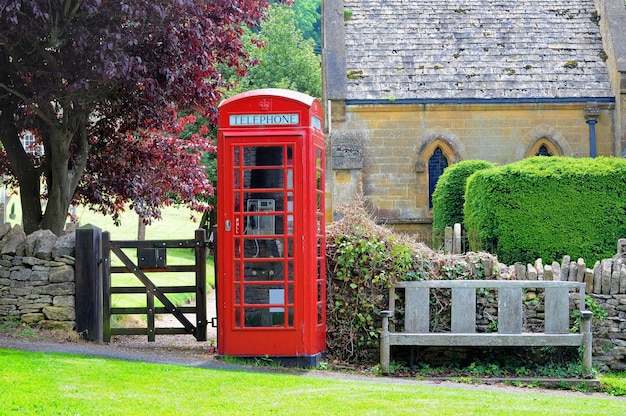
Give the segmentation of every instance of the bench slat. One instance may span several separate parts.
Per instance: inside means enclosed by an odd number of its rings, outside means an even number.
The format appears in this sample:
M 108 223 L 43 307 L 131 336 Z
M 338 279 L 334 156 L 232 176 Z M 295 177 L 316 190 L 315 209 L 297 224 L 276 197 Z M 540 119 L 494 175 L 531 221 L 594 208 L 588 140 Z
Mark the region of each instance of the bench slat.
M 451 329 L 453 333 L 474 333 L 476 329 L 476 288 L 453 288 L 451 300 L 452 305 L 451 312 Z
M 550 334 L 564 334 L 569 332 L 569 305 L 568 288 L 563 288 L 554 287 L 545 289 L 545 333 Z
M 522 288 L 518 287 L 519 288 L 502 288 L 498 290 L 498 334 L 520 334 L 522 331 Z
M 395 345 L 438 346 L 493 346 L 497 347 L 516 346 L 577 346 L 581 345 L 583 338 L 582 334 L 577 333 L 563 334 L 545 334 L 533 333 L 511 334 L 484 334 L 480 333 L 470 334 L 439 333 L 431 334 L 389 333 L 389 344 Z
M 405 289 L 405 302 L 406 306 L 405 311 L 405 328 L 407 332 L 420 333 L 429 333 L 429 311 L 430 301 L 428 288 L 410 287 Z

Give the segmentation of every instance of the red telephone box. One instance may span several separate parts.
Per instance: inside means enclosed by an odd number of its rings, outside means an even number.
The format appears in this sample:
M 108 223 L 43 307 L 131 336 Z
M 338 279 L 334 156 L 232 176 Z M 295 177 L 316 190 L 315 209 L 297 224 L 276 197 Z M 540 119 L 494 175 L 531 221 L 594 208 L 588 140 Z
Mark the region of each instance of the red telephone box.
M 322 128 L 322 110 L 319 100 L 301 93 L 278 89 L 264 89 L 243 93 L 222 102 L 219 107 L 218 154 L 218 231 L 217 270 L 218 354 L 235 356 L 265 356 L 296 360 L 297 365 L 316 366 L 326 348 L 325 241 L 324 187 L 325 183 L 325 146 Z

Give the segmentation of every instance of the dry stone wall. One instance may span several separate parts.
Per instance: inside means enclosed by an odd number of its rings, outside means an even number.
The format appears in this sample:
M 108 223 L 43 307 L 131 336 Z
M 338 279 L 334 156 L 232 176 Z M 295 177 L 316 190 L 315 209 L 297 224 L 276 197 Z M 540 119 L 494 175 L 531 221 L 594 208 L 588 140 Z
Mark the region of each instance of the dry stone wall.
M 8 222 L 0 227 L 0 322 L 17 318 L 20 322 L 48 329 L 57 329 L 74 330 L 76 318 L 75 307 L 75 291 L 74 260 L 75 234 L 71 233 L 58 237 L 48 230 L 41 230 L 27 236 L 19 225 L 12 226 Z
M 485 273 L 485 278 L 499 279 L 576 281 L 585 283 L 586 294 L 590 296 L 598 306 L 607 313 L 606 318 L 594 320 L 592 326 L 593 338 L 593 364 L 603 370 L 621 371 L 626 370 L 626 239 L 619 239 L 617 253 L 613 258 L 596 262 L 592 267 L 587 267 L 583 259 L 572 260 L 569 256 L 565 256 L 561 262 L 554 262 L 545 266 L 540 258 L 533 264 L 526 265 L 519 263 L 509 266 L 499 263 L 492 257 L 487 256 L 480 259 Z M 532 321 L 537 313 L 541 314 L 541 310 L 535 311 L 528 307 L 525 311 L 528 322 Z M 573 301 L 578 300 L 573 296 Z

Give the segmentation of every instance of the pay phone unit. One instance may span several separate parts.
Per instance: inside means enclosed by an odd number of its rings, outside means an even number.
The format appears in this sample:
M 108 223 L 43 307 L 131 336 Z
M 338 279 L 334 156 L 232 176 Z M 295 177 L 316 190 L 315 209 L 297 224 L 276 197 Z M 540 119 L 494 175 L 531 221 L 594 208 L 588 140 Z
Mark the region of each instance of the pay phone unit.
M 247 222 L 246 233 L 254 235 L 271 235 L 275 234 L 275 216 L 271 215 L 250 215 Z M 275 211 L 275 199 L 249 199 L 247 202 L 247 212 L 251 213 L 254 212 L 266 212 Z

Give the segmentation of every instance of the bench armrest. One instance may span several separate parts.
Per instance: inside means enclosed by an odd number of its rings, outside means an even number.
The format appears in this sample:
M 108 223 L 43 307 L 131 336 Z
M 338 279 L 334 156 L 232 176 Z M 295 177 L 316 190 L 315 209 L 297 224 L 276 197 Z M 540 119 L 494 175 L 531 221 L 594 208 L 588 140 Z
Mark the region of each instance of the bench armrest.
M 390 354 L 389 331 L 389 319 L 393 317 L 393 311 L 387 310 L 381 311 L 382 321 L 382 328 L 380 340 L 380 355 L 381 369 L 384 374 L 388 374 L 390 367 Z
M 582 310 L 581 313 L 581 319 L 584 320 L 589 320 L 593 318 L 593 312 L 592 312 L 588 310 Z
M 591 330 L 593 314 L 590 310 L 581 310 L 580 323 L 580 332 L 583 337 L 583 350 L 582 357 L 583 365 L 590 374 L 592 370 L 592 351 L 593 347 L 592 338 L 592 334 Z

